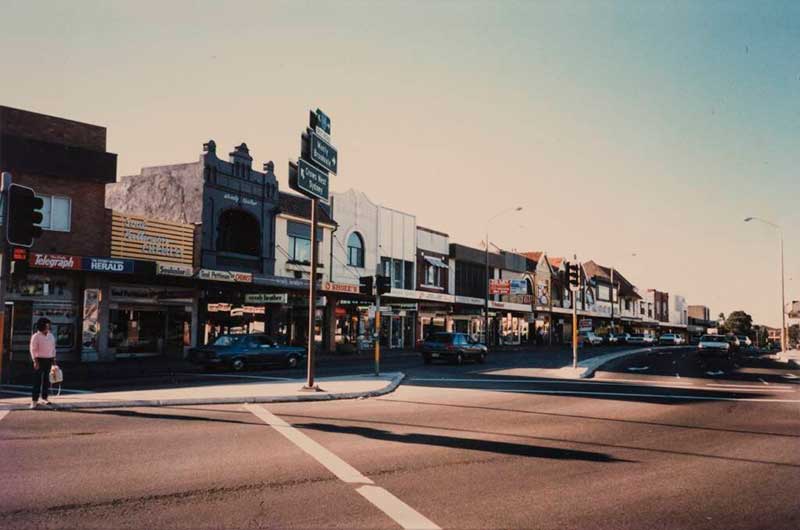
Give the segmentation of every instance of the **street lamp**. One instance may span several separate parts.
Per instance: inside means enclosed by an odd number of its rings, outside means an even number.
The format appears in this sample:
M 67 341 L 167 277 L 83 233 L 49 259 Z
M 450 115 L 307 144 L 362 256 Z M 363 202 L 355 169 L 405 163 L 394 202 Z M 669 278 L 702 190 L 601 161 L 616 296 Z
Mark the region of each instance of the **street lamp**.
M 777 224 L 767 220 L 755 217 L 746 217 L 743 222 L 758 221 L 768 225 L 777 230 L 779 234 L 780 250 L 780 271 L 781 293 L 781 346 L 781 350 L 785 352 L 787 350 L 786 323 L 786 316 L 784 268 L 783 232 L 782 227 Z
M 489 348 L 489 329 L 488 325 L 489 319 L 488 313 L 489 303 L 489 228 L 491 222 L 497 218 L 508 213 L 522 211 L 522 206 L 517 207 L 511 208 L 502 211 L 489 218 L 486 223 L 485 256 L 485 289 L 484 312 L 484 334 L 486 347 Z

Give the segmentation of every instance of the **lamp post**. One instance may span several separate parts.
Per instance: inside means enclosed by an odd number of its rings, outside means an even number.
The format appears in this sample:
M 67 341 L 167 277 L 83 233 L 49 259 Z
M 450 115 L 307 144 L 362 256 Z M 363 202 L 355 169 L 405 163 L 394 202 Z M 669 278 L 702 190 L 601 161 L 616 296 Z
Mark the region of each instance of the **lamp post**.
M 489 348 L 489 331 L 488 327 L 489 317 L 488 315 L 489 301 L 489 228 L 491 221 L 507 213 L 521 211 L 523 207 L 519 206 L 514 208 L 510 208 L 502 211 L 489 218 L 486 223 L 485 256 L 485 287 L 484 314 L 484 334 L 486 347 Z
M 785 352 L 787 350 L 786 323 L 785 285 L 784 274 L 784 261 L 783 238 L 783 231 L 781 226 L 770 221 L 755 217 L 746 217 L 743 222 L 758 221 L 768 225 L 777 230 L 779 234 L 780 252 L 780 272 L 781 294 L 781 350 Z

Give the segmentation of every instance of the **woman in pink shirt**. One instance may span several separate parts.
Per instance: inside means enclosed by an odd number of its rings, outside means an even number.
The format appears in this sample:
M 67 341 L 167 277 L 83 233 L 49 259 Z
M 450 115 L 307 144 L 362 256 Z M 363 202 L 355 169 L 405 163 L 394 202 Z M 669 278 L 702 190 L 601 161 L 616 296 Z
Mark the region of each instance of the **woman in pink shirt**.
M 55 361 L 56 351 L 55 339 L 50 331 L 50 321 L 46 318 L 40 318 L 37 322 L 37 332 L 31 337 L 30 348 L 30 354 L 33 361 L 33 366 L 35 371 L 32 389 L 32 398 L 31 409 L 36 408 L 40 402 L 39 397 L 41 396 L 43 405 L 49 405 L 48 396 L 50 384 L 49 376 L 52 365 Z

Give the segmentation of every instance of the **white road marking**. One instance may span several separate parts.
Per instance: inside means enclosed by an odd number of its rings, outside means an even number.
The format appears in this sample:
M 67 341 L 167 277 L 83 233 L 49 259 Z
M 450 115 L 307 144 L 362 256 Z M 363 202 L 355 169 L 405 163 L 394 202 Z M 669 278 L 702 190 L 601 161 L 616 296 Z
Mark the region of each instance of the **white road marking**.
M 245 404 L 244 408 L 275 429 L 281 434 L 311 456 L 344 482 L 354 484 L 362 484 L 355 490 L 389 517 L 405 529 L 437 530 L 441 528 L 386 490 L 374 484 L 372 480 L 366 477 L 353 467 L 306 435 L 266 409 L 262 406 L 255 404 Z
M 759 382 L 760 380 L 764 385 L 768 385 L 770 384 L 763 379 L 764 378 L 759 378 Z
M 415 510 L 383 488 L 376 486 L 364 485 L 355 490 L 405 529 L 436 530 L 441 528 L 434 523 L 420 514 Z
M 173 375 L 204 377 L 220 377 L 262 380 L 287 381 L 294 381 L 298 379 L 269 376 L 255 376 L 249 375 L 227 374 L 196 373 L 176 373 Z
M 755 385 L 737 384 L 715 383 L 709 383 L 705 386 L 712 387 L 726 388 L 739 389 L 749 389 L 761 391 L 766 390 L 761 386 Z M 774 385 L 776 386 L 771 386 L 770 391 L 775 390 L 786 390 L 793 391 L 791 386 L 785 385 Z
M 0 421 L 9 414 L 9 411 L 7 410 L 0 410 Z
M 800 399 L 793 400 L 789 399 L 753 398 L 733 398 L 704 396 L 684 395 L 658 394 L 634 393 L 606 392 L 571 391 L 572 390 L 557 391 L 533 390 L 481 389 L 474 390 L 490 390 L 511 393 L 526 393 L 539 394 L 562 395 L 588 395 L 622 397 L 647 397 L 683 400 L 733 401 L 752 402 L 800 403 Z
M 281 434 L 318 461 L 341 480 L 348 483 L 373 484 L 373 481 L 366 477 L 353 467 L 294 427 L 261 406 L 254 404 L 245 404 L 244 407 L 263 421 L 274 428 Z

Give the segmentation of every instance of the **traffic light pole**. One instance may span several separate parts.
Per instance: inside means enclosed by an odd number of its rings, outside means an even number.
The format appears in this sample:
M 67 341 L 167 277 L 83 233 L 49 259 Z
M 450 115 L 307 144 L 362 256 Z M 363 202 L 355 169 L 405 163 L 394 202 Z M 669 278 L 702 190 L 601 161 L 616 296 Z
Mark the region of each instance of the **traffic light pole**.
M 577 317 L 577 290 L 571 290 L 572 298 L 572 342 L 573 364 L 573 368 L 577 369 L 578 359 L 578 340 Z
M 6 353 L 5 348 L 5 294 L 7 289 L 8 275 L 7 275 L 9 256 L 9 247 L 5 233 L 8 221 L 8 192 L 12 179 L 12 175 L 7 172 L 3 172 L 0 176 L 0 204 L 2 204 L 2 231 L 2 254 L 0 257 L 0 383 L 10 382 L 10 349 L 9 356 L 8 370 L 5 369 L 4 362 Z
M 380 376 L 380 342 L 381 320 L 381 305 L 380 297 L 381 299 L 380 290 L 376 287 L 376 309 L 375 316 L 374 349 L 375 375 Z

